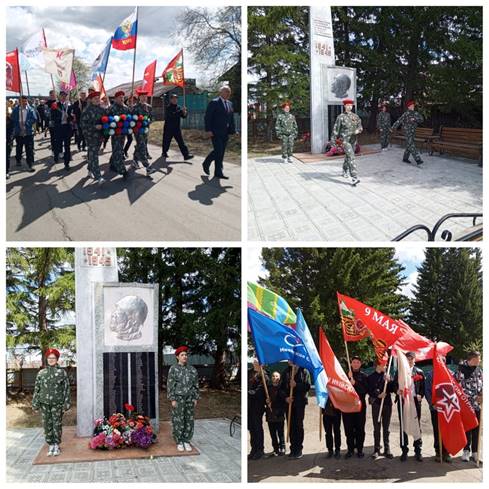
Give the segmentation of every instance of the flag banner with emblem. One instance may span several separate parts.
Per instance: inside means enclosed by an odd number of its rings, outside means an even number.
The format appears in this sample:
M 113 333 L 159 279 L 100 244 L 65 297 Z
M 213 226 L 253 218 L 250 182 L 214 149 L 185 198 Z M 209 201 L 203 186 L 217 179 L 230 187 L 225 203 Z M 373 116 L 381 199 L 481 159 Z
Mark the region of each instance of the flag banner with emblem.
M 101 75 L 99 74 L 95 80 L 93 82 L 93 86 L 96 91 L 100 92 L 100 99 L 107 99 L 106 91 L 105 90 L 103 80 Z
M 478 426 L 478 421 L 475 413 L 467 397 L 459 383 L 451 375 L 436 344 L 433 346 L 433 370 L 432 403 L 437 412 L 439 429 L 440 429 L 443 446 L 451 455 L 455 455 L 466 446 L 467 441 L 466 436 L 466 432 L 470 431 Z
M 297 319 L 295 330 L 302 340 L 310 358 L 314 369 L 311 373 L 314 382 L 316 399 L 317 403 L 320 407 L 324 408 L 328 399 L 328 391 L 326 386 L 328 381 L 324 366 L 307 324 L 300 309 L 296 313 Z
M 20 67 L 19 60 L 18 49 L 14 50 L 6 53 L 6 90 L 14 92 L 21 93 L 21 84 Z
M 64 48 L 66 49 L 57 49 L 43 48 L 44 64 L 44 70 L 48 73 L 55 75 L 61 82 L 70 83 L 74 56 L 74 49 Z
M 184 76 L 183 53 L 183 49 L 181 49 L 179 53 L 170 61 L 165 69 L 162 74 L 163 81 L 163 85 L 172 85 L 182 87 L 184 87 L 185 81 Z
M 74 70 L 72 70 L 70 81 L 69 83 L 60 82 L 60 90 L 64 91 L 69 92 L 74 89 L 77 85 L 77 79 Z
M 116 29 L 112 39 L 112 47 L 117 50 L 126 50 L 135 49 L 137 41 L 137 8 L 135 8 L 133 12 L 126 18 L 122 22 Z
M 405 353 L 410 352 L 414 352 L 416 356 L 415 358 L 417 362 L 431 359 L 433 358 L 434 342 L 423 336 L 417 333 L 406 323 L 402 320 L 397 321 L 403 326 L 404 333 L 392 346 L 393 352 L 398 349 Z M 454 348 L 446 342 L 437 342 L 437 352 L 445 356 Z
M 155 60 L 145 68 L 142 85 L 141 85 L 140 89 L 148 92 L 147 96 L 153 96 L 155 77 L 157 61 Z
M 272 291 L 252 282 L 248 282 L 247 287 L 247 296 L 248 306 L 253 308 L 281 323 L 291 326 L 295 325 L 297 319 L 295 313 L 284 298 Z
M 327 389 L 329 397 L 334 407 L 346 413 L 360 412 L 362 407 L 360 398 L 340 364 L 335 355 L 322 328 L 319 328 L 319 354 L 327 376 Z
M 43 29 L 39 30 L 32 35 L 25 41 L 21 47 L 20 51 L 21 55 L 25 58 L 25 62 L 23 64 L 24 69 L 30 69 L 31 67 L 35 67 L 42 68 L 44 64 L 43 52 L 43 48 L 47 48 Z
M 104 74 L 106 71 L 109 57 L 112 44 L 112 37 L 110 37 L 107 42 L 103 50 L 97 57 L 93 62 L 91 66 L 91 80 L 95 80 L 99 74 Z
M 361 321 L 357 321 L 354 312 L 348 308 L 343 300 L 341 300 L 339 293 L 337 293 L 339 310 L 344 340 L 350 342 L 359 341 L 370 336 L 369 331 L 366 327 Z
M 302 339 L 295 330 L 251 308 L 248 308 L 248 323 L 250 328 L 252 340 L 255 348 L 255 352 L 260 365 L 272 364 L 278 362 L 286 360 L 290 360 L 296 365 L 306 368 L 309 372 L 313 373 L 315 368 Z
M 420 424 L 417 414 L 414 397 L 415 388 L 414 387 L 414 381 L 412 377 L 412 370 L 408 362 L 406 355 L 401 351 L 397 349 L 398 377 L 398 387 L 402 401 L 402 424 L 403 430 L 407 435 L 412 436 L 415 441 L 421 438 Z

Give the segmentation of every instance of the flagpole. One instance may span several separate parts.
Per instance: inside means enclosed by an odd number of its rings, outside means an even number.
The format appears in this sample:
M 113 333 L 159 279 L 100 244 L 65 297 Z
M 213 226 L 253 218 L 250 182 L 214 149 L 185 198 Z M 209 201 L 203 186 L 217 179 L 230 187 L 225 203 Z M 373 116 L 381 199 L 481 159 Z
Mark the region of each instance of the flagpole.
M 476 466 L 479 467 L 480 465 L 480 453 L 482 448 L 481 441 L 482 428 L 483 414 L 483 400 L 481 397 L 480 408 L 480 419 L 479 423 L 478 442 L 478 446 L 477 457 Z
M 260 372 L 262 380 L 263 385 L 265 392 L 267 403 L 267 408 L 270 402 L 270 398 L 267 384 L 263 368 L 263 367 L 260 363 Z
M 290 387 L 289 392 L 289 404 L 288 408 L 287 429 L 287 440 L 286 438 L 287 443 L 289 442 L 290 432 L 290 428 L 292 409 L 292 400 L 294 388 L 293 389 L 292 384 L 289 380 Z M 291 376 L 290 380 L 295 380 L 296 370 L 296 366 L 292 364 L 292 369 Z
M 320 405 L 319 408 L 319 441 L 321 441 L 322 437 L 322 427 L 323 429 L 322 420 L 322 409 Z
M 135 105 L 134 104 L 134 99 L 133 95 L 134 93 L 135 65 L 136 61 L 137 41 L 138 35 L 136 31 L 135 47 L 134 45 L 133 62 L 132 78 L 131 89 L 131 106 Z M 138 20 L 138 11 L 139 7 L 136 7 L 136 21 L 137 29 L 139 29 Z
M 21 130 L 21 134 L 25 136 L 25 130 L 23 117 L 23 113 L 21 104 L 21 100 L 23 96 L 22 81 L 21 77 L 20 64 L 19 56 L 18 52 L 18 48 L 16 48 L 17 54 L 17 63 L 19 80 L 20 88 L 20 92 L 19 107 L 18 105 L 19 111 L 19 118 Z
M 26 84 L 27 88 L 28 96 L 30 99 L 30 91 L 28 77 L 27 70 L 24 70 L 26 80 Z
M 182 63 L 183 79 L 183 88 L 182 86 L 183 92 L 183 105 L 186 109 L 186 97 L 185 84 L 185 80 L 184 61 L 184 51 L 182 47 Z
M 52 86 L 53 91 L 56 92 L 56 90 L 53 76 L 51 73 L 50 75 Z M 45 46 L 47 49 L 47 41 L 44 28 L 42 28 L 43 37 Z
M 443 462 L 443 450 L 442 437 L 442 433 L 440 428 L 439 413 L 437 413 L 438 420 L 437 418 L 438 436 L 439 449 L 440 459 L 440 464 L 444 463 Z
M 383 391 L 382 393 L 385 394 L 387 389 L 387 383 L 388 385 L 387 377 L 389 373 L 391 367 L 393 356 L 391 350 L 391 353 L 385 375 L 385 379 Z M 382 411 L 384 403 L 385 395 L 381 400 L 380 408 L 379 413 L 378 419 L 378 423 L 380 423 L 381 419 Z
M 346 353 L 348 366 L 348 370 L 350 375 L 349 376 L 351 380 L 351 372 L 352 374 L 351 367 L 349 354 L 348 345 L 347 347 L 347 342 L 346 340 L 344 341 Z

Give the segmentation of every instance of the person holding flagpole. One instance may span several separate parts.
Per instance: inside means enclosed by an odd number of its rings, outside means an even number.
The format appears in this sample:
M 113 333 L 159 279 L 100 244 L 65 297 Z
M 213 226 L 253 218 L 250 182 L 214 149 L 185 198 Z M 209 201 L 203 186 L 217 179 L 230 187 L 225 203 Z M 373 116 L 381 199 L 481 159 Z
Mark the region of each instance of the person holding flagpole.
M 51 107 L 51 116 L 53 121 L 56 146 L 54 157 L 54 164 L 58 163 L 59 154 L 63 154 L 64 165 L 66 172 L 70 169 L 69 164 L 71 160 L 71 140 L 73 131 L 72 127 L 73 115 L 73 107 L 67 99 L 68 95 L 66 91 L 61 90 L 59 96 L 59 103 L 53 103 Z
M 269 377 L 261 372 L 263 367 L 259 365 L 258 359 L 253 361 L 253 368 L 249 375 L 247 396 L 248 402 L 248 412 L 247 423 L 250 434 L 251 451 L 248 456 L 248 460 L 258 460 L 262 458 L 264 454 L 264 441 L 263 418 L 266 408 L 266 396 L 265 387 L 263 383 L 264 378 L 266 383 Z
M 169 103 L 165 109 L 165 121 L 163 133 L 162 151 L 162 155 L 164 158 L 168 158 L 168 151 L 173 138 L 175 139 L 182 154 L 184 161 L 189 160 L 194 157 L 190 152 L 183 139 L 183 136 L 181 130 L 181 119 L 185 119 L 188 114 L 187 108 L 178 106 L 178 94 L 172 93 L 169 98 Z
M 285 436 L 284 429 L 286 405 L 285 398 L 285 393 L 281 388 L 281 376 L 279 372 L 276 371 L 271 374 L 271 380 L 268 385 L 269 398 L 266 399 L 266 403 L 267 407 L 266 412 L 266 419 L 268 426 L 273 448 L 273 452 L 271 456 L 281 456 L 285 455 Z

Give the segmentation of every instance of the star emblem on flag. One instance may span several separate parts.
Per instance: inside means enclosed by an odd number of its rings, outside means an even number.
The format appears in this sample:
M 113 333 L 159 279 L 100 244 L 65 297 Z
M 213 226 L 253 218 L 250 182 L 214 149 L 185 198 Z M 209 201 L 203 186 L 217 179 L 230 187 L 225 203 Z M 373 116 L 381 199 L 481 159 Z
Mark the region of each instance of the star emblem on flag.
M 436 386 L 435 397 L 436 399 L 435 408 L 438 412 L 442 413 L 448 424 L 455 413 L 460 412 L 460 405 L 458 397 L 455 392 L 452 384 L 448 383 L 443 383 Z

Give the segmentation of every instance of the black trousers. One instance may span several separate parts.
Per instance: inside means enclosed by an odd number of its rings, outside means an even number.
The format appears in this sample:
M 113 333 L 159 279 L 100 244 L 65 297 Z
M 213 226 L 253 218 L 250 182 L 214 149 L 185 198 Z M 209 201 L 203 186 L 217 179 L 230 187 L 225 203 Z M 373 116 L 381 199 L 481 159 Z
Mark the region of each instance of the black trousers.
M 326 446 L 329 452 L 337 451 L 339 452 L 341 448 L 341 420 L 342 414 L 339 412 L 333 416 L 323 415 L 323 423 L 325 434 Z
M 19 165 L 22 159 L 22 154 L 25 146 L 26 160 L 28 167 L 32 167 L 34 163 L 34 135 L 26 135 L 24 136 L 15 136 L 16 146 L 16 160 Z
M 10 159 L 13 145 L 13 141 L 12 137 L 8 137 L 7 139 L 6 152 L 6 169 L 7 173 L 9 173 L 10 167 Z
M 126 137 L 126 142 L 124 148 L 124 153 L 126 154 L 128 152 L 133 141 L 133 137 L 132 134 L 127 134 Z
M 343 421 L 347 442 L 347 447 L 349 452 L 353 452 L 355 447 L 359 453 L 363 452 L 365 436 L 366 410 L 364 407 L 359 413 L 342 413 Z
M 435 410 L 430 409 L 431 421 L 433 429 L 434 444 L 433 442 L 433 444 L 436 455 L 440 454 L 439 438 L 438 429 L 438 412 Z M 444 447 L 442 447 L 442 455 L 447 455 L 448 453 Z
M 174 137 L 184 158 L 186 158 L 189 154 L 188 148 L 185 144 L 180 128 L 168 128 L 165 123 L 163 134 L 163 145 L 162 149 L 164 154 L 168 154 L 167 153 L 170 147 L 171 142 Z
M 250 433 L 251 454 L 260 453 L 264 453 L 264 439 L 263 420 L 264 410 L 255 410 L 248 408 L 248 429 Z
M 203 163 L 204 167 L 209 167 L 213 160 L 215 163 L 214 171 L 214 175 L 219 176 L 223 174 L 223 161 L 226 147 L 228 140 L 228 136 L 214 136 L 212 138 L 213 150 L 208 154 Z
M 55 156 L 56 161 L 58 157 L 58 156 L 56 153 L 58 146 L 56 140 L 56 135 L 54 127 L 48 127 L 49 132 L 50 136 L 50 144 L 51 150 Z
M 38 125 L 41 131 L 45 131 L 44 130 L 46 126 L 46 121 L 44 117 L 40 116 L 38 123 Z
M 63 153 L 63 158 L 65 167 L 68 167 L 71 159 L 71 147 L 70 149 L 72 134 L 72 126 L 68 124 L 64 124 L 55 129 L 55 139 L 57 150 L 54 155 L 54 161 L 58 162 L 59 153 Z
M 380 452 L 381 446 L 381 429 L 382 427 L 384 450 L 386 452 L 390 451 L 390 447 L 389 438 L 390 432 L 389 430 L 392 412 L 392 403 L 384 403 L 380 422 L 378 421 L 380 409 L 381 400 L 375 400 L 372 404 L 372 411 L 374 431 L 374 452 Z
M 86 147 L 86 141 L 81 127 L 79 126 L 77 129 L 75 139 L 75 141 L 79 150 L 84 150 Z
M 273 447 L 274 451 L 278 451 L 280 449 L 285 450 L 284 424 L 284 420 L 280 421 L 268 422 L 268 426 Z
M 400 433 L 401 441 L 400 445 L 403 453 L 408 453 L 409 449 L 408 435 L 404 432 Z M 421 454 L 422 444 L 422 437 L 418 440 L 414 440 L 413 444 L 414 450 L 416 454 Z M 421 404 L 415 399 L 415 403 L 418 419 L 419 421 L 421 418 Z M 397 408 L 399 417 L 400 420 L 400 410 L 402 403 L 400 400 L 397 404 Z
M 479 430 L 480 426 L 478 425 L 477 427 L 472 430 L 468 432 L 466 432 L 467 441 L 467 445 L 465 446 L 464 450 L 468 450 L 473 452 L 474 453 L 478 452 L 478 444 Z M 480 409 L 479 411 L 475 410 L 475 413 L 477 418 L 480 424 Z
M 301 452 L 303 448 L 304 434 L 304 425 L 305 403 L 299 403 L 293 402 L 292 407 L 291 415 L 290 436 L 290 449 L 291 453 L 297 453 Z

